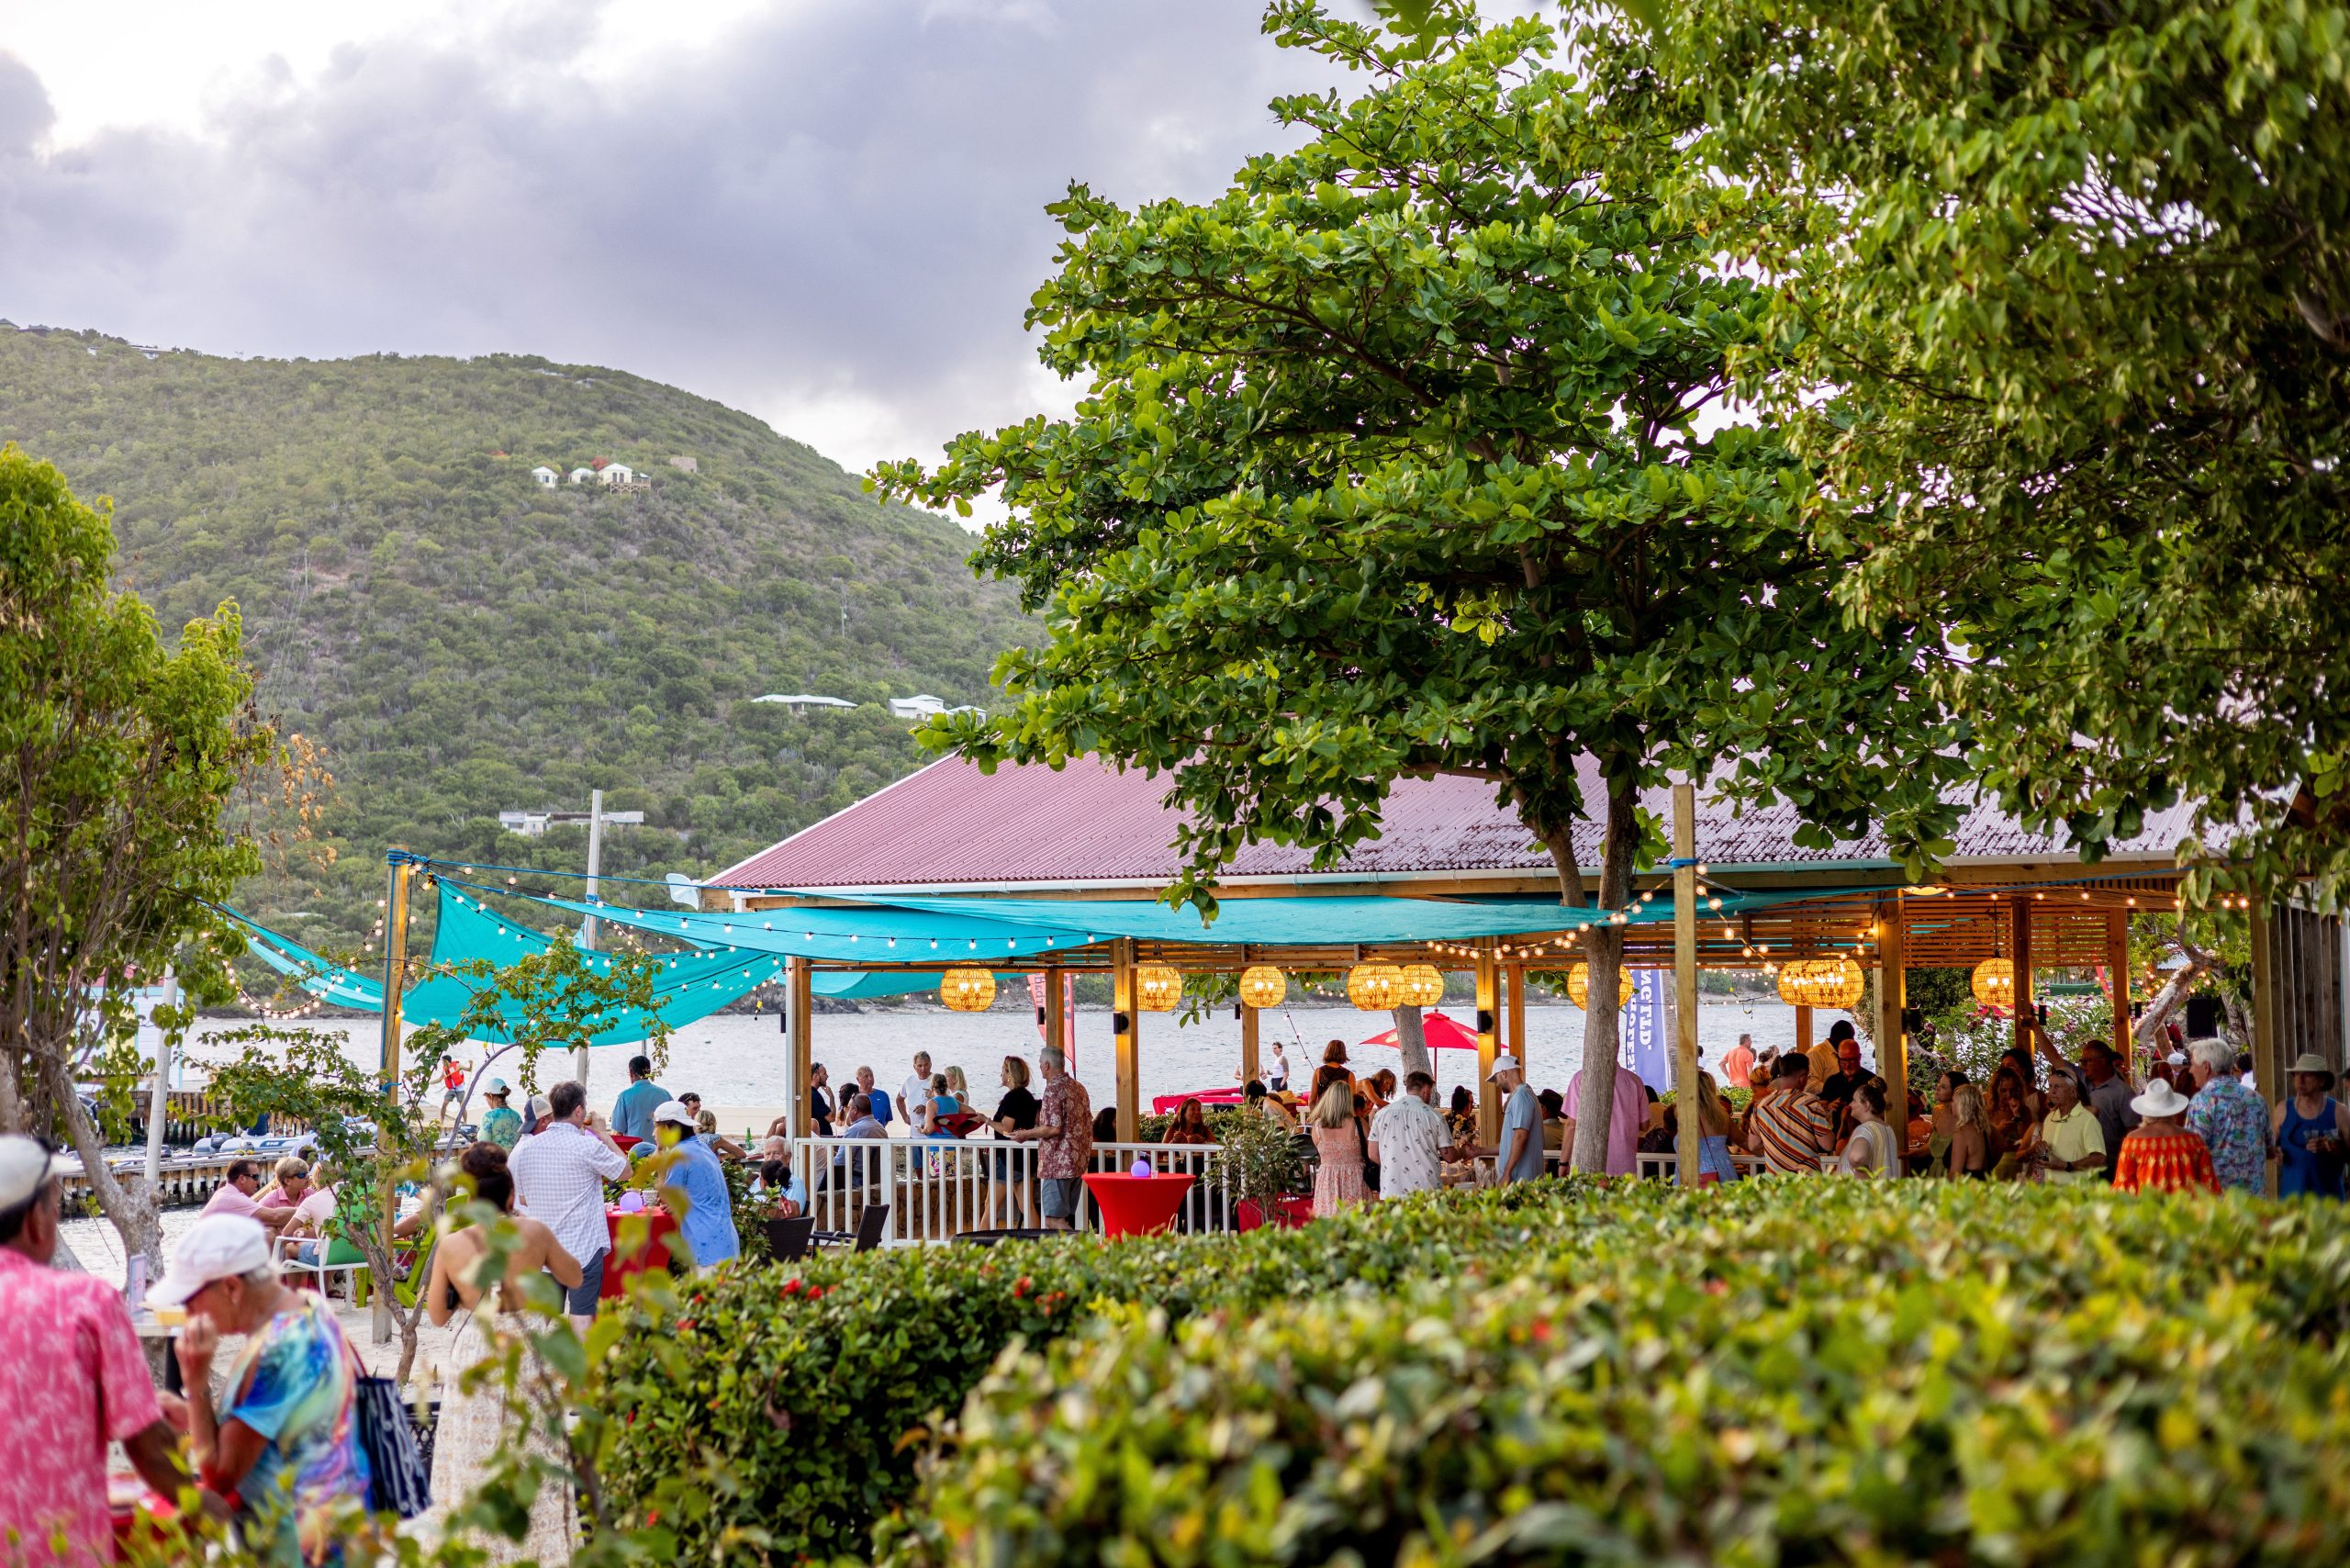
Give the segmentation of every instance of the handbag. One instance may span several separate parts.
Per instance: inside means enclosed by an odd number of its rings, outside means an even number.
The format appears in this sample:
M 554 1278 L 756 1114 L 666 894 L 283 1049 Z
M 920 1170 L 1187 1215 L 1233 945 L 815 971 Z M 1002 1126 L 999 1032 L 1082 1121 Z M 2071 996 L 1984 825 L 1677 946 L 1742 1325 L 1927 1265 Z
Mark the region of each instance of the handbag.
M 404 1519 L 417 1518 L 431 1506 L 431 1475 L 397 1384 L 392 1379 L 371 1375 L 346 1345 L 354 1367 L 354 1416 L 358 1439 L 371 1464 L 370 1506 L 375 1512 L 390 1512 Z

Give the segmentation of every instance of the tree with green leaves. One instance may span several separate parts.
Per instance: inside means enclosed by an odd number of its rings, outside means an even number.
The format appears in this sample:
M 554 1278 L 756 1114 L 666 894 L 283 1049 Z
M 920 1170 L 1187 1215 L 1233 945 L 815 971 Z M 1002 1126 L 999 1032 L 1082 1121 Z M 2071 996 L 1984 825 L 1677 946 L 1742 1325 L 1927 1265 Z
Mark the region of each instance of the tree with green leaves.
M 1304 0 L 1281 0 L 1264 24 L 1281 45 L 1315 50 L 1369 80 L 1365 93 L 1281 98 L 1273 111 L 1307 139 L 1293 153 L 1253 158 L 1216 199 L 1120 207 L 1080 185 L 1052 208 L 1070 235 L 1028 313 L 1048 367 L 1087 386 L 1075 416 L 958 437 L 941 465 L 886 465 L 873 477 L 881 492 L 956 507 L 994 489 L 1013 515 L 990 530 L 974 564 L 1017 582 L 1047 636 L 998 664 L 1012 711 L 936 724 L 930 737 L 979 761 L 1058 762 L 1084 752 L 1169 774 L 1189 868 L 1170 893 L 1212 912 L 1214 874 L 1252 840 L 1302 845 L 1325 867 L 1379 833 L 1382 804 L 1396 779 L 1448 774 L 1484 779 L 1549 853 L 1591 969 L 1584 1103 L 1606 1104 L 1617 1055 L 1617 969 L 1635 868 L 1662 849 L 1639 792 L 1680 772 L 1735 798 L 1792 802 L 1817 847 L 1882 823 L 1906 862 L 1922 868 L 1949 833 L 1942 714 L 1923 688 L 1941 637 L 1928 626 L 1855 627 L 1830 597 L 1854 561 L 1815 546 L 1803 526 L 1809 478 L 1772 429 L 1718 420 L 1733 353 L 1762 352 L 1762 290 L 1713 264 L 1717 241 L 1667 212 L 1622 171 L 1670 155 L 1665 143 L 1631 148 L 1551 58 L 1559 36 L 1540 18 L 1483 24 L 1467 6 L 1438 6 L 1416 38 L 1333 17 Z M 1576 1167 L 1605 1167 L 1606 1117 L 1578 1128 Z
M 1777 284 L 1755 387 L 1821 476 L 1810 515 L 1822 548 L 1856 559 L 1840 597 L 1870 624 L 1940 621 L 1967 656 L 1939 672 L 1940 689 L 1972 720 L 1973 760 L 2007 809 L 2096 850 L 2175 801 L 2195 804 L 2187 858 L 2223 863 L 2191 882 L 2276 889 L 2301 875 L 2336 880 L 2350 862 L 2350 481 L 2342 460 L 2350 415 L 2350 11 L 2338 3 L 1940 0 L 1661 0 L 1589 15 L 1578 42 L 1616 116 L 1684 139 L 1687 154 L 1659 181 L 1742 263 Z
M 134 991 L 172 970 L 189 1003 L 235 996 L 225 960 L 243 946 L 213 906 L 263 863 L 255 832 L 224 815 L 236 796 L 284 759 L 274 731 L 254 711 L 234 604 L 185 625 L 176 651 L 168 650 L 145 603 L 109 586 L 115 543 L 106 515 L 76 500 L 60 472 L 10 446 L 0 448 L 0 1131 L 63 1135 L 127 1250 L 161 1269 L 160 1231 L 152 1189 L 106 1169 L 102 1131 L 80 1102 L 79 1083 L 102 1079 L 126 1090 L 136 1072 Z M 187 1006 L 160 1010 L 155 1021 L 175 1037 L 193 1017 Z

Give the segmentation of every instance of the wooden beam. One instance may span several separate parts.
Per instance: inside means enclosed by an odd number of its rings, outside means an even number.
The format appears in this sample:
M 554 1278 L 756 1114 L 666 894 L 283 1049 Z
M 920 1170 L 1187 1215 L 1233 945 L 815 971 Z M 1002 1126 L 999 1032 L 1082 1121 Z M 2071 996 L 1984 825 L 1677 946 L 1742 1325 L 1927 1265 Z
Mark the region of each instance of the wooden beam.
M 397 1106 L 399 1087 L 403 1037 L 403 998 L 409 883 L 412 868 L 404 861 L 391 867 L 388 882 L 386 929 L 386 950 L 380 1061 L 386 1102 Z M 371 1324 L 372 1338 L 376 1345 L 389 1342 L 392 1333 L 388 1282 L 377 1282 Z M 392 1251 L 398 1212 L 397 1183 L 386 1183 L 383 1215 L 385 1249 Z M 378 1131 L 378 1149 L 389 1150 L 388 1133 Z
M 1260 1020 L 1259 1009 L 1243 1003 L 1239 1008 L 1241 1030 L 1241 1069 L 1243 1089 L 1259 1076 Z
M 1695 868 L 1695 787 L 1684 782 L 1673 789 L 1675 960 L 1674 969 L 1677 1018 L 1674 1082 L 1677 1123 L 1675 1142 L 1679 1183 L 1685 1188 L 1696 1185 L 1702 1134 L 1698 1081 L 1696 885 Z
M 1138 1139 L 1139 1097 L 1138 1042 L 1139 1033 L 1135 945 L 1131 938 L 1118 938 L 1113 944 L 1113 1011 L 1118 1026 L 1115 1037 L 1116 1126 L 1118 1141 L 1131 1143 Z
M 2117 1070 L 2128 1081 L 2134 1081 L 2130 1009 L 2130 962 L 2128 947 L 2128 911 L 2109 912 L 2106 962 L 2109 976 L 2112 1010 L 2110 1044 L 2118 1058 Z
M 1044 969 L 1045 991 L 1043 1030 L 1044 1043 L 1061 1048 L 1065 1064 L 1073 1072 L 1076 1068 L 1072 1021 L 1066 1004 L 1068 983 L 1065 970 L 1056 965 Z
M 1877 1018 L 1874 1030 L 1878 1073 L 1886 1081 L 1887 1122 L 1902 1157 L 1897 1160 L 1895 1175 L 1905 1173 L 1908 1122 L 1908 1072 L 1907 1039 L 1903 1025 L 1906 997 L 1903 911 L 1897 898 L 1886 901 L 1879 905 Z
M 1506 987 L 1504 1016 L 1503 1049 L 1516 1056 L 1522 1065 L 1527 1061 L 1526 972 L 1523 965 L 1512 965 L 1503 973 Z
M 1815 1024 L 1812 1007 L 1806 1004 L 1796 1004 L 1794 1008 L 1794 1022 L 1796 1047 L 1798 1052 L 1807 1054 L 1815 1040 Z
M 1491 1077 L 1495 1058 L 1500 1053 L 1499 1019 L 1499 971 L 1495 957 L 1489 943 L 1480 945 L 1475 964 L 1475 984 L 1478 1035 L 1479 1082 L 1479 1143 L 1489 1148 L 1498 1145 L 1502 1101 Z
M 2010 902 L 2010 951 L 2014 978 L 2012 1044 L 2035 1059 L 2037 1056 L 2030 1038 L 2027 1019 L 2031 1014 L 2033 999 L 2033 958 L 2031 916 L 2033 902 L 2019 894 Z
M 2258 1092 L 2272 1112 L 2284 1092 L 2279 1030 L 2279 988 L 2275 949 L 2276 918 L 2265 901 L 2255 898 L 2250 903 L 2248 919 L 2252 968 L 2254 1039 L 2251 1047 Z M 2265 1190 L 2268 1196 L 2277 1196 L 2278 1160 L 2264 1161 Z
M 812 976 L 808 958 L 797 956 L 787 958 L 787 1090 L 789 1124 L 793 1139 L 808 1137 L 812 1130 Z

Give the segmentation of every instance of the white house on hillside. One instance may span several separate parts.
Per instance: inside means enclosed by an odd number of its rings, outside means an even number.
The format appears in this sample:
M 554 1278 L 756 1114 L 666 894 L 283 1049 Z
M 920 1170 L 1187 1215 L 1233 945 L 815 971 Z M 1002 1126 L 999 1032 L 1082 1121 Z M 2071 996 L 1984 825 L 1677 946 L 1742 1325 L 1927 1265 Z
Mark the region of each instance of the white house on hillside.
M 609 486 L 620 486 L 631 483 L 634 477 L 633 470 L 622 464 L 611 463 L 602 466 L 599 475 L 600 481 Z
M 541 486 L 546 487 L 555 487 L 559 482 L 560 475 L 551 467 L 543 465 L 535 467 L 531 471 L 532 477 Z
M 813 709 L 853 710 L 857 704 L 842 699 L 816 694 L 767 694 L 750 699 L 754 703 L 784 705 L 794 713 L 804 713 Z
M 596 469 L 583 465 L 571 470 L 567 476 L 569 484 L 576 485 L 590 482 L 596 478 Z

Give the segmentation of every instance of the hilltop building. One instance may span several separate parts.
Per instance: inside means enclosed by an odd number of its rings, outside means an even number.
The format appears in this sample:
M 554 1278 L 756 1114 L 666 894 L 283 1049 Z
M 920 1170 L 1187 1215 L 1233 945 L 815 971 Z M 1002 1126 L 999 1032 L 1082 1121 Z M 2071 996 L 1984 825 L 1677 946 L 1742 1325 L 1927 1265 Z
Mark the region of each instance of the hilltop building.
M 588 825 L 592 813 L 583 811 L 535 811 L 509 810 L 499 812 L 500 827 L 508 832 L 529 837 L 543 837 L 552 826 Z M 602 813 L 602 821 L 609 825 L 642 825 L 644 820 L 643 811 L 607 811 Z
M 557 471 L 542 464 L 531 470 L 531 475 L 534 481 L 543 487 L 556 487 L 561 477 Z
M 813 694 L 767 694 L 750 699 L 754 703 L 783 705 L 795 714 L 803 714 L 813 709 L 854 710 L 858 704 L 834 697 Z

